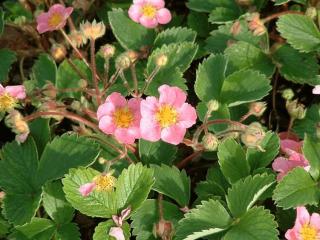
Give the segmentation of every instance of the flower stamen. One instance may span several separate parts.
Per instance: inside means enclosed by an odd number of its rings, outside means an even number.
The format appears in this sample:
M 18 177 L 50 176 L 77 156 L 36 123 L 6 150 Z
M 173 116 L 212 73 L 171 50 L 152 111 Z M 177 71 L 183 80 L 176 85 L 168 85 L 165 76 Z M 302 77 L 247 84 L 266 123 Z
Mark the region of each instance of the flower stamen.
M 114 114 L 114 122 L 117 127 L 122 128 L 126 128 L 130 127 L 134 119 L 134 117 L 131 111 L 126 107 L 122 108 L 120 108 L 115 111 Z
M 150 18 L 154 18 L 156 14 L 157 10 L 155 7 L 149 4 L 146 5 L 142 7 L 142 12 L 144 16 Z
M 5 111 L 7 111 L 14 108 L 16 104 L 16 99 L 8 94 L 6 93 L 0 96 L 0 112 Z
M 159 123 L 162 128 L 165 128 L 170 126 L 174 124 L 178 121 L 178 115 L 177 111 L 171 106 L 169 105 L 162 105 L 158 110 L 155 117 L 156 117 L 156 119 Z
M 114 187 L 116 182 L 116 178 L 112 176 L 107 174 L 108 175 L 104 175 L 96 176 L 93 180 L 93 181 L 95 184 L 95 190 L 99 191 L 97 192 L 105 191 L 109 192 L 112 191 Z
M 62 21 L 63 23 L 63 16 L 61 14 L 57 13 L 53 13 L 50 17 L 48 21 L 48 25 L 53 28 L 55 28 L 60 24 L 61 24 Z

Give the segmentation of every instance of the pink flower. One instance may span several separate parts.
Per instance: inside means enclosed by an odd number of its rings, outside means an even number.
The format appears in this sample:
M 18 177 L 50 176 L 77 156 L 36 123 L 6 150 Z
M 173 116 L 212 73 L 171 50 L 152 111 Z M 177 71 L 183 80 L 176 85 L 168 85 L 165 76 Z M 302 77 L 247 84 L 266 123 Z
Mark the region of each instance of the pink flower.
M 99 127 L 104 133 L 109 134 L 113 134 L 118 141 L 126 144 L 130 144 L 134 143 L 135 139 L 140 138 L 140 128 L 139 126 L 141 117 L 140 110 L 140 105 L 141 99 L 133 98 L 128 101 L 119 93 L 115 92 L 108 96 L 105 102 L 98 108 L 97 115 L 99 122 Z
M 48 31 L 52 31 L 63 28 L 65 26 L 67 18 L 71 15 L 71 14 L 74 8 L 70 7 L 65 8 L 63 5 L 59 4 L 53 4 L 55 5 L 51 6 L 48 12 L 41 13 L 37 18 L 37 29 L 39 33 L 43 33 Z
M 87 197 L 94 189 L 96 185 L 94 182 L 90 182 L 80 186 L 79 191 L 83 197 Z
M 296 212 L 297 210 L 297 214 L 295 224 L 293 228 L 286 231 L 285 238 L 288 240 L 315 240 L 320 239 L 320 215 L 316 213 L 312 213 L 311 217 L 308 211 L 305 207 L 297 207 Z
M 172 18 L 170 11 L 166 8 L 164 8 L 165 4 L 164 0 L 133 0 L 133 4 L 129 9 L 128 13 L 130 18 L 134 21 L 141 24 L 142 25 L 147 28 L 154 28 L 158 26 L 158 24 L 166 24 L 170 22 Z
M 310 168 L 309 163 L 301 153 L 302 143 L 294 140 L 288 139 L 283 139 L 280 143 L 281 151 L 287 156 L 285 157 L 279 157 L 275 159 L 272 165 L 273 170 L 279 172 L 278 177 L 277 175 L 277 180 L 280 181 L 288 172 L 297 167 L 303 167 L 307 172 Z
M 123 231 L 121 227 L 111 227 L 109 232 L 109 236 L 111 236 L 115 238 L 117 240 L 125 240 L 125 237 Z
M 26 95 L 25 89 L 23 85 L 11 86 L 3 87 L 0 83 L 0 112 L 6 112 L 12 110 L 16 105 L 17 104 L 17 100 L 22 99 L 23 99 L 27 96 Z
M 320 94 L 320 85 L 317 85 L 313 88 L 312 93 L 318 95 Z
M 187 128 L 189 128 L 196 123 L 197 116 L 196 111 L 190 104 L 185 103 L 187 95 L 178 87 L 171 87 L 167 85 L 161 85 L 158 90 L 160 94 L 159 99 L 152 97 L 147 97 L 146 100 L 142 100 L 141 105 L 141 116 L 142 116 L 140 124 L 141 137 L 147 140 L 154 142 L 161 139 L 166 142 L 176 145 L 182 142 Z

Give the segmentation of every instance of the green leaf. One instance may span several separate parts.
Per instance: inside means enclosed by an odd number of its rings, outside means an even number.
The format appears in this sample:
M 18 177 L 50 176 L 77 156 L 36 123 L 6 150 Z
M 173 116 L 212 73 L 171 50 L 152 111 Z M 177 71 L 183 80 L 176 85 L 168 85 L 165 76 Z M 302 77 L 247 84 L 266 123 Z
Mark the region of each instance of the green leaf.
M 13 239 L 30 240 L 46 240 L 51 239 L 53 235 L 55 230 L 55 226 L 53 222 L 51 220 L 42 218 L 33 218 L 31 222 L 28 224 L 21 226 L 16 227 L 16 232 L 12 235 L 18 237 Z
M 305 118 L 301 120 L 296 120 L 294 123 L 294 128 L 293 126 L 294 132 L 298 134 L 300 138 L 304 138 L 305 133 L 306 134 L 312 137 L 316 137 L 318 122 L 320 122 L 320 105 L 318 104 L 315 104 L 311 105 L 307 110 L 307 112 Z
M 0 71 L 0 83 L 5 81 L 6 80 L 12 64 L 17 60 L 16 53 L 8 49 L 4 48 L 0 49 L 0 51 L 1 66 Z
M 274 190 L 273 198 L 276 202 L 278 207 L 282 207 L 286 209 L 309 204 L 312 205 L 317 205 L 319 201 L 320 197 L 319 188 L 318 190 L 317 183 L 312 178 L 309 173 L 302 168 L 298 167 L 288 173 L 276 187 L 275 192 Z
M 285 3 L 287 3 L 291 0 L 275 0 L 275 5 L 278 6 L 276 5 L 281 5 Z M 305 5 L 306 4 L 306 0 L 292 0 L 292 2 L 295 2 L 300 4 L 304 4 Z
M 139 141 L 139 155 L 142 163 L 147 164 L 157 164 L 159 165 L 164 164 L 171 165 L 176 156 L 178 150 L 177 146 L 163 142 L 164 141 L 151 142 L 141 139 Z
M 209 16 L 209 22 L 211 22 L 213 24 L 220 24 L 238 19 L 241 14 L 241 10 L 234 1 L 234 5 L 226 7 L 218 7 L 212 10 Z
M 59 65 L 57 73 L 56 86 L 59 89 L 74 88 L 78 88 L 80 87 L 79 83 L 82 78 L 73 68 L 66 59 Z M 90 83 L 91 80 L 91 71 L 85 64 L 85 63 L 78 59 L 74 60 L 72 60 L 73 64 L 77 67 Z M 80 98 L 81 93 L 77 92 L 65 92 L 58 95 L 62 97 Z
M 320 79 L 318 75 L 319 69 L 318 61 L 316 55 L 312 53 L 302 53 L 286 44 L 276 50 L 273 55 L 273 59 L 280 71 L 280 74 L 286 79 L 295 83 L 304 84 L 315 85 L 320 84 Z
M 209 33 L 210 28 L 209 27 L 208 19 L 207 14 L 197 12 L 193 11 L 190 11 L 188 15 L 188 26 L 195 31 L 196 31 L 198 36 L 201 37 L 207 37 Z
M 159 214 L 158 201 L 154 199 L 149 199 L 144 202 L 139 210 L 131 216 L 132 221 L 133 235 L 137 236 L 137 240 L 156 240 L 153 233 L 154 224 L 158 223 L 160 219 Z M 178 222 L 183 216 L 181 210 L 175 205 L 164 200 L 162 202 L 163 211 L 163 215 L 164 219 L 172 222 L 175 229 Z
M 58 226 L 57 227 L 57 228 L 54 239 L 59 240 L 81 240 L 81 238 L 78 226 L 74 223 L 68 223 Z
M 1 214 L 0 217 L 0 237 L 3 237 L 9 233 L 11 225 L 10 227 L 10 225 L 2 216 Z
M 109 236 L 109 232 L 111 227 L 115 227 L 116 226 L 112 220 L 108 220 L 108 221 L 100 223 L 98 225 L 95 229 L 94 235 L 93 236 L 93 240 L 112 240 L 116 238 Z M 130 238 L 130 225 L 126 222 L 124 222 L 122 227 L 124 235 L 126 240 L 129 240 Z
M 143 166 L 140 162 L 137 164 L 131 164 L 128 169 L 124 169 L 118 179 L 116 185 L 116 197 L 117 205 L 119 210 L 126 208 L 130 206 L 133 212 L 140 207 L 142 203 L 146 200 L 153 184 L 154 184 L 153 170 Z
M 190 198 L 190 193 L 191 183 L 189 178 L 183 169 L 180 173 L 179 169 L 174 166 L 170 167 L 166 165 L 162 165 L 160 166 L 154 166 L 154 174 L 156 180 L 153 189 L 158 192 L 170 197 L 173 199 L 182 207 L 188 206 Z
M 48 182 L 44 188 L 43 201 L 43 205 L 46 212 L 57 224 L 62 224 L 71 222 L 73 218 L 74 214 L 74 210 L 68 202 L 66 201 L 64 191 L 63 193 L 62 186 L 60 181 L 55 182 Z
M 168 45 L 172 43 L 178 43 L 189 42 L 193 43 L 195 41 L 196 37 L 196 32 L 195 32 L 191 29 L 186 28 L 182 27 L 174 27 L 165 30 L 159 33 L 156 38 L 154 44 L 154 48 L 160 47 L 163 45 Z
M 93 141 L 85 137 L 80 137 L 75 134 L 69 135 L 70 134 L 65 134 L 61 136 L 54 138 L 54 140 L 46 146 L 40 160 L 39 168 L 38 172 L 39 176 L 39 182 L 42 184 L 49 180 L 54 180 L 60 178 L 69 171 L 70 168 L 81 166 L 87 166 L 93 163 L 96 159 L 99 153 L 99 146 Z
M 278 235 L 277 224 L 274 219 L 274 216 L 267 210 L 262 207 L 255 207 L 250 209 L 247 213 L 236 222 L 231 227 L 223 238 L 223 240 L 258 240 L 256 239 L 263 240 L 279 240 Z
M 37 148 L 39 155 L 41 155 L 47 143 L 50 141 L 51 137 L 51 132 L 49 124 L 50 120 L 51 119 L 38 118 L 29 123 L 30 133 L 34 140 L 35 140 L 37 147 Z
M 266 151 L 264 152 L 254 148 L 248 148 L 246 154 L 247 161 L 248 161 L 252 171 L 259 168 L 267 167 L 274 159 L 278 154 L 279 153 L 280 143 L 279 137 L 274 133 L 270 131 L 268 132 L 267 132 L 261 144 L 259 145 Z
M 304 155 L 308 161 L 311 167 L 309 173 L 310 171 L 311 176 L 316 180 L 319 178 L 320 164 L 320 141 L 318 140 L 312 139 L 310 136 L 306 135 L 303 142 L 303 150 L 302 150 Z
M 259 100 L 266 96 L 271 89 L 270 82 L 265 76 L 256 71 L 250 70 L 242 70 L 229 75 L 225 80 L 223 86 L 221 90 L 221 96 L 220 101 L 229 105 L 227 106 L 236 106 L 245 103 Z
M 3 33 L 5 24 L 4 16 L 4 12 L 2 8 L 0 8 L 0 37 Z
M 185 215 L 185 217 L 179 223 L 176 235 L 176 240 L 192 240 L 197 239 L 221 232 L 227 229 L 231 221 L 231 219 L 227 211 L 219 201 L 215 201 L 211 199 L 212 200 L 207 201 L 203 201 L 202 204 L 197 206 Z
M 310 52 L 319 50 L 320 44 L 320 33 L 317 27 L 311 18 L 307 16 L 300 15 L 294 14 L 287 14 L 280 17 L 277 23 L 278 30 L 285 39 L 287 39 L 288 43 L 292 45 L 296 49 L 297 49 L 303 52 Z
M 38 159 L 36 146 L 31 137 L 25 143 L 20 146 L 18 143 L 14 142 L 6 144 L 2 149 L 1 153 L 0 170 L 0 186 L 6 193 L 3 206 L 6 218 L 16 225 L 21 225 L 29 222 L 34 215 L 39 206 L 41 197 L 41 185 L 37 184 L 35 178 L 38 166 Z
M 250 174 L 250 170 L 249 165 L 246 159 L 244 150 L 242 149 L 241 145 L 237 143 L 234 139 L 226 139 L 225 141 L 220 144 L 218 148 L 218 152 L 219 164 L 224 175 L 228 180 L 231 183 L 238 181 L 238 180 L 247 176 Z
M 82 213 L 89 216 L 95 217 L 110 218 L 113 214 L 117 214 L 117 208 L 116 203 L 115 196 L 114 192 L 101 192 L 93 191 L 89 196 L 85 197 L 82 196 L 79 191 L 80 186 L 93 181 L 93 178 L 101 174 L 101 173 L 97 171 L 90 168 L 87 169 L 81 168 L 77 169 L 71 169 L 70 171 L 62 181 L 63 183 L 63 188 L 67 200 L 74 208 L 78 210 Z
M 146 28 L 141 25 L 136 23 L 130 19 L 125 12 L 119 9 L 115 9 L 112 11 L 108 12 L 108 14 L 110 25 L 115 36 L 123 48 L 128 49 L 138 50 L 142 47 L 152 45 L 155 37 L 155 31 Z
M 195 85 L 195 91 L 199 99 L 205 102 L 215 99 L 219 100 L 221 91 L 225 77 L 227 66 L 227 59 L 222 55 L 212 55 L 204 61 L 199 66 L 197 71 L 197 75 Z
M 238 70 L 247 69 L 256 70 L 264 74 L 269 77 L 271 77 L 275 70 L 275 66 L 272 62 L 271 58 L 270 58 L 258 48 L 251 44 L 243 41 L 240 41 L 234 44 L 233 44 L 225 50 L 225 54 L 228 58 L 231 64 Z
M 188 69 L 190 65 L 196 54 L 198 48 L 195 44 L 188 42 L 177 44 L 164 45 L 160 48 L 154 50 L 148 60 L 147 68 L 148 76 L 152 73 L 156 67 L 156 62 L 157 58 L 163 54 L 167 56 L 168 60 L 166 65 L 160 68 L 160 69 L 152 81 L 146 93 L 150 95 L 158 95 L 158 89 L 161 85 L 166 84 L 179 87 L 185 90 L 186 88 L 185 81 L 182 77 L 182 73 Z
M 33 75 L 36 81 L 37 81 L 37 85 L 40 89 L 41 88 L 49 82 L 51 82 L 54 86 L 56 82 L 57 72 L 57 67 L 55 62 L 50 55 L 46 54 L 41 54 L 38 59 L 35 63 L 32 69 Z
M 189 0 L 187 4 L 187 7 L 195 11 L 202 12 L 209 12 L 216 7 L 216 4 L 217 0 Z
M 240 217 L 253 207 L 253 206 L 259 199 L 264 192 L 275 182 L 273 175 L 267 175 L 265 174 L 263 175 L 248 176 L 247 178 L 240 180 L 234 184 L 232 186 L 228 191 L 227 200 L 228 206 L 234 218 L 235 217 Z

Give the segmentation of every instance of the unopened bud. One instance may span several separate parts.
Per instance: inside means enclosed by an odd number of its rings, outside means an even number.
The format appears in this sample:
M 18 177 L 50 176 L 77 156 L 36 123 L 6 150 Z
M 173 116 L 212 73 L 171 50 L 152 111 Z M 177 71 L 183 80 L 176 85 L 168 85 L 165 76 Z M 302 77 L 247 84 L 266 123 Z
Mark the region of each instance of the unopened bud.
M 294 93 L 292 89 L 288 88 L 289 89 L 285 89 L 282 93 L 282 97 L 286 100 L 292 100 L 294 96 Z
M 126 52 L 126 53 L 130 59 L 131 60 L 131 64 L 132 63 L 136 62 L 139 57 L 139 55 L 136 51 L 130 50 Z
M 78 83 L 78 86 L 81 88 L 86 88 L 88 86 L 88 82 L 84 79 L 80 79 Z
M 207 104 L 208 112 L 210 112 L 210 113 L 218 110 L 220 106 L 219 102 L 216 100 L 210 100 Z
M 10 111 L 5 120 L 6 125 L 16 134 L 16 141 L 19 143 L 23 143 L 27 138 L 30 132 L 29 127 L 27 123 L 24 119 L 20 112 L 16 110 L 11 110 L 13 111 Z
M 258 36 L 259 36 L 263 35 L 266 31 L 266 29 L 263 22 L 261 21 L 259 13 L 253 13 L 249 19 L 249 21 L 248 25 L 249 29 L 253 32 L 253 35 Z
M 99 158 L 98 160 L 99 164 L 103 165 L 107 162 L 103 157 L 99 157 Z
M 267 107 L 266 108 L 266 103 L 264 102 L 254 102 L 250 104 L 249 109 L 250 114 L 255 116 L 258 117 L 262 116 L 265 111 Z
M 314 7 L 311 7 L 307 8 L 307 9 L 305 13 L 305 15 L 309 17 L 314 20 L 316 19 L 317 15 L 317 9 Z
M 54 59 L 56 62 L 60 62 L 64 59 L 65 59 L 67 52 L 66 48 L 61 44 L 55 44 L 57 43 L 53 44 L 50 50 L 51 54 L 51 55 Z
M 231 27 L 230 32 L 233 36 L 234 36 L 238 35 L 241 31 L 241 24 L 239 20 L 235 21 Z
M 300 120 L 304 118 L 306 114 L 306 110 L 304 105 L 300 103 L 298 103 L 298 100 L 293 100 L 295 101 L 287 101 L 286 106 L 287 110 L 289 114 L 292 119 L 300 119 Z
M 156 61 L 156 65 L 159 67 L 162 67 L 166 65 L 168 61 L 168 57 L 166 55 L 162 54 L 161 55 L 157 57 Z
M 99 54 L 103 57 L 107 59 L 112 58 L 114 56 L 116 48 L 112 45 L 110 44 L 106 44 L 102 46 L 99 51 Z
M 218 139 L 215 135 L 211 133 L 207 133 L 207 135 L 206 133 L 202 140 L 202 143 L 205 149 L 209 151 L 215 151 L 217 148 L 219 144 L 219 140 Z
M 250 124 L 245 131 L 241 136 L 241 140 L 247 147 L 252 148 L 257 148 L 261 150 L 263 150 L 260 145 L 262 142 L 265 136 L 265 133 L 261 125 L 257 122 L 254 122 Z
M 51 99 L 55 99 L 57 95 L 57 90 L 55 86 L 50 82 L 49 82 L 43 87 L 44 91 L 43 89 L 43 94 Z
M 169 221 L 164 220 L 160 220 L 157 224 L 154 225 L 153 233 L 155 237 L 158 237 L 162 239 L 172 239 L 173 233 L 174 235 L 174 230 L 173 223 Z
M 131 65 L 131 60 L 129 56 L 125 53 L 123 53 L 117 57 L 116 60 L 116 68 L 119 69 L 126 69 L 130 67 Z

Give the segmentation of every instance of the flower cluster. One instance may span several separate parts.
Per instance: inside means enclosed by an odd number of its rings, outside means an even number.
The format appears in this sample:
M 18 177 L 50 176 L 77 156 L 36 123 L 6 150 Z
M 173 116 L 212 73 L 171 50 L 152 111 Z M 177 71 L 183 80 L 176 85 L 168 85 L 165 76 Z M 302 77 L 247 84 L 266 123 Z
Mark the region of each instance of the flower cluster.
M 197 115 L 194 107 L 185 102 L 187 96 L 179 87 L 171 87 L 167 85 L 162 85 L 159 89 L 160 96 L 158 98 L 151 96 L 143 100 L 136 98 L 131 99 L 127 101 L 120 93 L 112 93 L 98 109 L 97 115 L 99 122 L 99 127 L 105 134 L 113 134 L 119 142 L 127 144 L 132 144 L 137 139 L 142 138 L 154 142 L 160 140 L 176 145 L 182 142 L 187 129 L 196 123 Z

